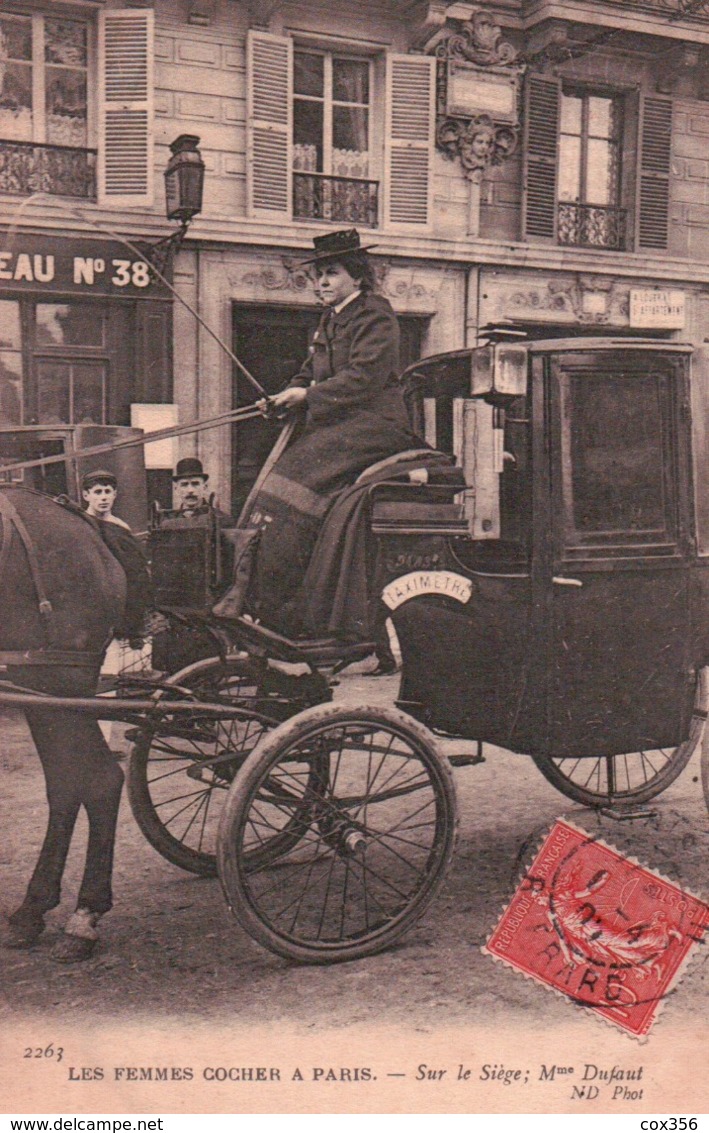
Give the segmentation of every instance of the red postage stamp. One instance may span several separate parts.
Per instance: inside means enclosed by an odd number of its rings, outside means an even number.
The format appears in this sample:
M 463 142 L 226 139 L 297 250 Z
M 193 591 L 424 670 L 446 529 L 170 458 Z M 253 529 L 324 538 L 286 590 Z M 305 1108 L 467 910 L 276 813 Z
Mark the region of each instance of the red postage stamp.
M 557 820 L 482 951 L 569 997 L 573 1002 L 592 1009 L 633 1036 L 642 1037 L 648 1034 L 665 998 L 675 989 L 692 950 L 704 940 L 709 921 L 709 906 L 651 870 L 643 867 L 571 824 Z

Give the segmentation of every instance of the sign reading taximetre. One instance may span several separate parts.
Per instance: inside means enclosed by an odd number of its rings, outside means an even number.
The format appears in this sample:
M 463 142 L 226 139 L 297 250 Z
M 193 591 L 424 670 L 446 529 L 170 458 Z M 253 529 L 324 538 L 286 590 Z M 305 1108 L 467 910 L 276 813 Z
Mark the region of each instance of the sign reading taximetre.
M 147 262 L 118 241 L 113 241 L 16 234 L 10 235 L 0 233 L 0 291 L 67 292 L 88 297 L 112 295 L 134 298 L 167 298 L 170 292 L 150 271 Z
M 630 315 L 629 322 L 631 328 L 682 329 L 685 324 L 685 292 L 677 290 L 630 289 Z

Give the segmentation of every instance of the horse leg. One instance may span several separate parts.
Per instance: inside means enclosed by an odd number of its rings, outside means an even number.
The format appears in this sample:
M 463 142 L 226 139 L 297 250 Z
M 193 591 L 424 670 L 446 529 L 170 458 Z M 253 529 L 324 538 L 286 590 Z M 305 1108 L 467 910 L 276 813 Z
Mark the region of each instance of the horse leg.
M 112 907 L 111 881 L 117 821 L 124 775 L 107 746 L 96 721 L 83 719 L 82 723 L 87 725 L 87 740 L 91 739 L 92 762 L 101 766 L 87 775 L 82 801 L 87 813 L 89 830 L 85 867 L 75 911 L 65 926 L 64 934 L 52 950 L 52 958 L 58 962 L 71 963 L 89 959 L 98 939 L 97 925 L 102 915 Z
M 49 810 L 49 821 L 43 846 L 23 903 L 9 919 L 18 939 L 9 941 L 17 947 L 28 946 L 41 934 L 44 914 L 60 902 L 62 877 L 79 807 L 84 804 L 89 818 L 89 842 L 83 880 L 78 905 L 97 918 L 112 907 L 111 874 L 117 815 L 124 774 L 108 749 L 96 721 L 68 711 L 33 709 L 27 712 L 28 723 L 44 770 Z M 22 942 L 22 933 L 33 939 Z

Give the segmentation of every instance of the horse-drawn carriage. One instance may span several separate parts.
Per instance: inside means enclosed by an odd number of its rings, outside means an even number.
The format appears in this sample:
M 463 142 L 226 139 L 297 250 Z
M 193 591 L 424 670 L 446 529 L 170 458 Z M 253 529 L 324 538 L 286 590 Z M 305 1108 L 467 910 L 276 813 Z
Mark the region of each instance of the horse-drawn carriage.
M 457 817 L 451 763 L 476 763 L 483 743 L 527 753 L 552 784 L 574 801 L 619 815 L 652 799 L 679 775 L 701 738 L 708 698 L 701 671 L 709 655 L 709 516 L 706 439 L 709 381 L 702 357 L 678 343 L 631 339 L 575 339 L 499 342 L 418 362 L 403 377 L 414 423 L 434 449 L 452 455 L 463 476 L 437 476 L 422 454 L 364 484 L 370 536 L 367 569 L 373 593 L 381 595 L 401 647 L 403 671 L 396 709 L 331 705 L 333 671 L 372 652 L 371 642 L 293 639 L 246 616 L 216 617 L 207 605 L 173 609 L 174 616 L 215 642 L 213 652 L 152 685 L 121 690 L 108 709 L 82 707 L 134 723 L 128 792 L 135 817 L 150 841 L 169 861 L 199 874 L 218 873 L 229 905 L 241 925 L 266 946 L 290 958 L 320 962 L 356 958 L 383 949 L 399 937 L 432 900 L 453 851 Z M 452 762 L 441 754 L 438 734 L 473 742 Z

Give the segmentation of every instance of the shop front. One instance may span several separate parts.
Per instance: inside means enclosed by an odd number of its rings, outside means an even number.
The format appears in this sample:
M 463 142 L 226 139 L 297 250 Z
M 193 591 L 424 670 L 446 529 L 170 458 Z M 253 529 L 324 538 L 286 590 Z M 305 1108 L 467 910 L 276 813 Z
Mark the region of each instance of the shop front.
M 0 428 L 34 425 L 129 425 L 132 403 L 161 403 L 171 400 L 171 372 L 172 302 L 168 289 L 150 274 L 148 264 L 116 241 L 42 235 L 19 235 L 6 239 L 0 254 Z

